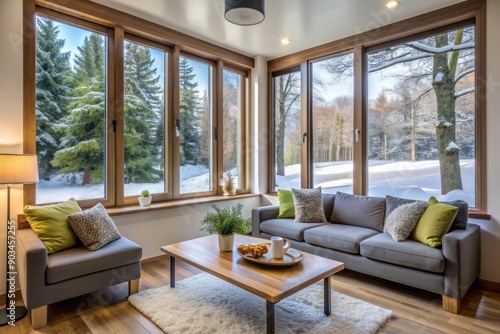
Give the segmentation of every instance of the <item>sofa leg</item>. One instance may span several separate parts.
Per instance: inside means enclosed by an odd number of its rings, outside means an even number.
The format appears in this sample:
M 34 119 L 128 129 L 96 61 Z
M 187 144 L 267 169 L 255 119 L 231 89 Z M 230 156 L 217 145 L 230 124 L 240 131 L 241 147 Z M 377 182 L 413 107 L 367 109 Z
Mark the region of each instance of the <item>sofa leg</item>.
M 460 311 L 460 300 L 448 297 L 443 295 L 442 298 L 443 305 L 443 309 L 448 312 L 455 313 L 453 314 L 458 314 Z
M 128 282 L 129 292 L 129 296 L 133 294 L 135 294 L 139 292 L 139 287 L 140 279 L 136 279 Z
M 31 322 L 33 329 L 36 329 L 44 326 L 47 325 L 47 305 L 45 305 L 31 310 L 30 313 L 31 318 Z

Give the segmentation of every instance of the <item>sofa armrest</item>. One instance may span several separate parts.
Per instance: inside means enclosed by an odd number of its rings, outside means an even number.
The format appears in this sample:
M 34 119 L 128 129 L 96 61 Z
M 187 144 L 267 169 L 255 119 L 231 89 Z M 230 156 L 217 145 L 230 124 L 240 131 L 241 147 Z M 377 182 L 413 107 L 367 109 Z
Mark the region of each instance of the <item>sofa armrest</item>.
M 47 264 L 47 249 L 43 243 L 32 229 L 27 228 L 18 230 L 17 235 L 17 258 L 18 278 L 24 302 L 28 309 L 32 309 L 38 299 L 42 297 L 45 290 L 45 275 Z
M 252 209 L 252 236 L 256 237 L 260 237 L 260 223 L 267 220 L 272 219 L 276 219 L 279 213 L 279 205 L 274 205 L 270 206 L 265 206 Z
M 469 223 L 466 229 L 458 229 L 450 232 L 443 237 L 442 242 L 442 248 L 446 263 L 445 266 L 444 295 L 459 300 L 462 298 L 478 276 L 479 276 L 481 264 L 480 243 L 480 226 Z

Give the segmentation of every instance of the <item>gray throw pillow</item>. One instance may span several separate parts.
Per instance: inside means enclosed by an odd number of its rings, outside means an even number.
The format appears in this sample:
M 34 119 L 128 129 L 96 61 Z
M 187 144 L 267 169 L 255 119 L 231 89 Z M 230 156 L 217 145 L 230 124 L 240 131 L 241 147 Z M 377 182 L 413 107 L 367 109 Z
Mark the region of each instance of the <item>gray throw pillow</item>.
M 395 241 L 403 241 L 407 239 L 413 231 L 428 206 L 426 202 L 415 201 L 415 202 L 401 205 L 392 211 L 387 218 L 384 227 L 384 232 L 390 234 Z
M 385 212 L 385 198 L 346 194 L 338 191 L 335 197 L 335 202 L 332 215 L 331 222 L 344 224 L 368 228 L 381 232 L 383 231 Z
M 292 191 L 295 209 L 295 222 L 310 223 L 327 223 L 323 206 L 323 200 L 322 196 L 321 187 L 313 189 L 292 189 Z
M 121 236 L 112 220 L 107 213 L 104 207 L 100 202 L 92 208 L 78 213 L 76 213 L 68 216 L 68 222 L 78 238 L 79 238 L 86 248 L 90 250 L 96 250 L 111 242 L 120 238 Z

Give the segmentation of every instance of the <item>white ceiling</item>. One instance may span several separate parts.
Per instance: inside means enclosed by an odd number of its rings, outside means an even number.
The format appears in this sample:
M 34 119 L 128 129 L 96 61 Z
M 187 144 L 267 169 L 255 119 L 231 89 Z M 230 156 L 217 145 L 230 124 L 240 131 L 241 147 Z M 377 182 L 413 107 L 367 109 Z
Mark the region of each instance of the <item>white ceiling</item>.
M 272 59 L 372 29 L 457 3 L 466 0 L 399 0 L 399 6 L 394 10 L 385 9 L 386 0 L 266 0 L 266 17 L 263 23 L 253 26 L 237 26 L 224 20 L 224 0 L 91 0 L 97 3 L 123 11 L 173 29 L 250 56 L 261 55 L 268 59 Z M 286 46 L 280 45 L 280 40 L 287 36 L 292 42 Z

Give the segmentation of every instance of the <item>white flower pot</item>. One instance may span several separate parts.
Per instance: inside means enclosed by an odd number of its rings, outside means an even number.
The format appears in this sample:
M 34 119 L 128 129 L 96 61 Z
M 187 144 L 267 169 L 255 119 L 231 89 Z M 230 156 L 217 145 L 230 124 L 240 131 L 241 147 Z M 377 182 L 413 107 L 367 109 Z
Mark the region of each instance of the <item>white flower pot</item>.
M 231 251 L 233 250 L 234 242 L 234 233 L 233 235 L 227 236 L 218 235 L 218 239 L 219 247 L 220 251 Z
M 141 207 L 149 206 L 150 205 L 152 200 L 152 196 L 148 196 L 150 197 L 138 197 L 139 203 Z

